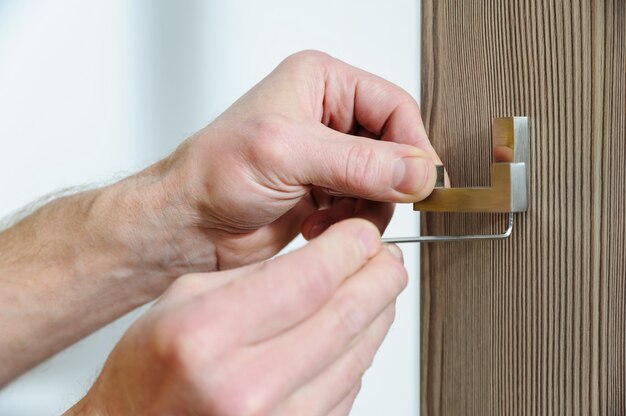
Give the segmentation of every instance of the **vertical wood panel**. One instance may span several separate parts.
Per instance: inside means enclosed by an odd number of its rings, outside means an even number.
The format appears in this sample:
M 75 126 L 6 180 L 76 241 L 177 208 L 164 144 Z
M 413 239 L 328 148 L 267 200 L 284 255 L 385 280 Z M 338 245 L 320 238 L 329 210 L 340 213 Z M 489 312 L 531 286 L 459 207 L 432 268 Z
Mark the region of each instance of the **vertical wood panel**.
M 422 114 L 432 142 L 443 159 L 454 187 L 489 185 L 491 119 L 501 116 L 528 115 L 531 123 L 530 209 L 527 214 L 517 215 L 515 233 L 508 241 L 431 244 L 422 244 L 421 405 L 422 415 L 626 415 L 626 1 L 546 0 L 490 1 L 422 0 Z M 422 222 L 424 234 L 472 233 L 498 230 L 504 226 L 504 216 L 481 214 L 424 214 Z

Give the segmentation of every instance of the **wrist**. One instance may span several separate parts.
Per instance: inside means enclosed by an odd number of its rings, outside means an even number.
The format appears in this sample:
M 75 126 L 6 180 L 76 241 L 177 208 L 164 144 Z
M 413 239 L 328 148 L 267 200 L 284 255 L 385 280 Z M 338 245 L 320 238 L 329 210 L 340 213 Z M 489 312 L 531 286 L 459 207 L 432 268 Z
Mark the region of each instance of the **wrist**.
M 179 195 L 163 185 L 162 178 L 147 171 L 110 186 L 56 199 L 0 234 L 0 299 L 5 319 L 0 324 L 0 386 L 36 363 L 125 313 L 158 297 L 177 276 L 193 270 L 212 270 L 215 256 L 212 243 L 189 223 L 193 216 L 183 210 Z
M 103 189 L 92 209 L 89 222 L 102 235 L 109 250 L 117 252 L 124 257 L 123 265 L 127 272 L 134 279 L 145 283 L 144 290 L 157 296 L 176 278 L 183 274 L 195 271 L 215 271 L 215 249 L 208 233 L 194 222 L 198 215 L 189 204 L 184 192 L 184 183 L 169 172 L 162 173 L 161 162 L 141 172 Z

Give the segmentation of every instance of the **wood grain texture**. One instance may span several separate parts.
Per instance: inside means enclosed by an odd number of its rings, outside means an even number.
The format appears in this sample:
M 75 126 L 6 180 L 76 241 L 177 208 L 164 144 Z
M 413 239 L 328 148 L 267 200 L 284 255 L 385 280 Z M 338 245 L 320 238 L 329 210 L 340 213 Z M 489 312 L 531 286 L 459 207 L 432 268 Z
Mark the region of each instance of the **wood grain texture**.
M 590 1 L 578 0 L 490 1 L 422 0 L 422 113 L 428 133 L 446 166 L 454 186 L 489 186 L 491 120 L 495 117 L 519 115 L 530 116 L 530 208 L 527 214 L 517 215 L 515 233 L 508 241 L 435 244 L 422 244 L 421 415 L 626 415 L 626 6 L 624 0 Z M 448 234 L 496 231 L 503 227 L 504 216 L 493 214 L 435 214 L 422 215 L 423 234 Z

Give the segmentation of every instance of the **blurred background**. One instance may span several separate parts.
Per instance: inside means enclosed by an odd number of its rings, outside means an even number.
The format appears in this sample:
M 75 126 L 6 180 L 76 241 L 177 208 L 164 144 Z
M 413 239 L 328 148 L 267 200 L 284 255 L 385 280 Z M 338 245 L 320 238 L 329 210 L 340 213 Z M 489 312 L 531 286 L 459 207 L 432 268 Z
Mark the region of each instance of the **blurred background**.
M 68 187 L 95 186 L 135 172 L 172 151 L 185 138 L 207 124 L 288 55 L 303 49 L 318 49 L 392 81 L 419 97 L 419 0 L 324 0 L 310 1 L 276 0 L 257 1 L 93 0 L 22 1 L 0 0 L 0 218 L 9 216 L 32 201 Z M 74 403 L 88 390 L 112 346 L 145 307 L 131 313 L 48 360 L 0 391 L 0 415 L 58 415 Z M 359 416 L 418 415 L 418 380 L 419 368 L 418 249 L 414 244 L 403 247 L 411 282 L 399 301 L 396 322 L 367 375 L 352 413 Z M 386 235 L 408 235 L 418 232 L 418 217 L 409 206 L 400 206 Z M 287 250 L 303 243 L 299 238 Z

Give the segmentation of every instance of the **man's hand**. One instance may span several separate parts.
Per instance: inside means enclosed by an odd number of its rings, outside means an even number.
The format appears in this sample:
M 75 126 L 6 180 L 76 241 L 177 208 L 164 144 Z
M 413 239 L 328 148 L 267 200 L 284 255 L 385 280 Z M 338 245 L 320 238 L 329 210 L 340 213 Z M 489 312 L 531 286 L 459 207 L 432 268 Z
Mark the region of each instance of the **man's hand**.
M 372 222 L 382 231 L 391 217 L 394 203 L 420 200 L 430 193 L 435 183 L 434 162 L 439 160 L 428 142 L 415 101 L 405 92 L 388 82 L 318 52 L 305 52 L 293 55 L 207 127 L 182 144 L 174 154 L 139 173 L 111 186 L 57 199 L 0 234 L 0 382 L 0 386 L 38 362 L 130 310 L 159 296 L 180 275 L 191 272 L 206 272 L 242 266 L 273 256 L 301 231 L 310 239 L 334 223 L 350 217 L 362 217 Z
M 207 127 L 181 145 L 176 153 L 142 174 L 153 175 L 162 187 L 157 207 L 162 213 L 162 227 L 177 252 L 183 253 L 192 267 L 227 269 L 271 257 L 300 232 L 307 238 L 316 236 L 331 224 L 345 218 L 356 216 L 371 220 L 382 231 L 390 219 L 393 209 L 391 202 L 419 201 L 432 192 L 436 178 L 434 163 L 439 161 L 426 136 L 417 105 L 410 95 L 387 81 L 350 66 L 323 53 L 307 51 L 290 56 L 268 76 Z M 212 257 L 207 252 L 207 247 L 213 247 Z M 343 198 L 336 195 L 357 197 Z
M 109 358 L 102 373 L 86 397 L 71 410 L 68 414 L 121 415 L 153 414 L 237 415 L 347 415 L 359 388 L 361 376 L 369 366 L 394 317 L 395 298 L 407 284 L 407 275 L 402 263 L 400 250 L 395 246 L 381 246 L 380 235 L 374 226 L 363 220 L 353 219 L 335 225 L 302 249 L 267 262 L 217 273 L 210 277 L 200 274 L 183 276 L 175 282 L 154 307 L 127 332 Z

